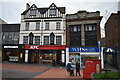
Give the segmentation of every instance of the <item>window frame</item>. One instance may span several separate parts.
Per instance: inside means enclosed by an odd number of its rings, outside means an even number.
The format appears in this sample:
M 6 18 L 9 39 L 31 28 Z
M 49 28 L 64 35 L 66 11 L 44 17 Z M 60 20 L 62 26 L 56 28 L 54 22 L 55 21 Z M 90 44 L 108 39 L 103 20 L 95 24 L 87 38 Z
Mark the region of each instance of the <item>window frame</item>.
M 40 44 L 40 36 L 35 36 L 34 40 L 35 38 L 35 44 Z
M 61 25 L 60 22 L 56 22 L 56 30 L 60 30 L 61 29 Z
M 27 23 L 26 22 L 25 29 L 27 32 L 29 29 L 29 25 L 31 24 Z
M 31 9 L 30 12 L 30 16 L 36 16 L 36 9 Z
M 44 37 L 44 45 L 49 45 L 49 36 L 45 36 Z M 45 38 L 47 37 L 47 39 Z
M 40 30 L 40 23 L 38 21 L 36 24 L 36 29 L 34 30 Z
M 56 45 L 62 45 L 62 36 L 56 36 Z
M 50 9 L 50 14 L 49 12 L 50 16 L 56 16 L 57 11 L 55 10 L 57 9 L 54 8 Z
M 28 39 L 30 37 L 27 36 L 23 36 L 23 44 L 28 44 Z M 26 38 L 24 37 L 28 37 Z
M 46 22 L 45 25 L 45 30 L 49 30 L 50 23 L 48 22 Z

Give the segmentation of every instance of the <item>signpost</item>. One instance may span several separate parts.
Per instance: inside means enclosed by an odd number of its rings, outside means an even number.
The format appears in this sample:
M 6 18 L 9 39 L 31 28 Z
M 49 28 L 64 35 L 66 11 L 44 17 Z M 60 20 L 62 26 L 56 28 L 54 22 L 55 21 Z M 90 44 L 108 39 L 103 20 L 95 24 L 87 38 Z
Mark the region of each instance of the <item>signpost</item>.
M 106 55 L 105 57 L 106 59 L 105 61 L 105 64 L 107 64 L 107 59 L 107 54 L 115 54 L 116 50 L 110 46 L 109 47 L 105 47 L 103 50 L 104 53 L 108 53 L 104 55 Z M 105 77 L 107 72 L 108 74 L 108 71 L 111 71 L 107 69 L 107 65 L 105 67 Z

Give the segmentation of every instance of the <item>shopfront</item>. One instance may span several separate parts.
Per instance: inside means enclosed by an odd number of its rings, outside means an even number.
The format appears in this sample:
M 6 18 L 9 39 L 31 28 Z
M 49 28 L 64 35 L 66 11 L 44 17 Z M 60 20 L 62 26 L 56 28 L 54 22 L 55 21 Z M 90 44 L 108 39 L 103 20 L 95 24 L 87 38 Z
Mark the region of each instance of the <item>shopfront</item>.
M 55 60 L 58 65 L 61 59 L 63 63 L 64 62 L 65 63 L 65 46 L 63 45 L 26 45 L 24 46 L 25 52 L 25 62 L 28 63 L 35 63 L 39 64 L 52 63 L 53 60 Z M 63 55 L 64 53 L 64 56 L 61 55 Z
M 101 64 L 102 68 L 103 66 L 103 54 L 102 49 L 102 47 L 100 51 L 100 48 L 96 47 L 79 47 L 75 48 L 71 47 L 73 48 L 66 48 L 66 65 L 68 62 L 72 62 L 73 66 L 75 66 L 75 64 L 78 60 L 80 63 L 81 67 L 84 67 L 84 59 L 89 59 L 100 60 L 101 59 L 102 66 Z
M 4 45 L 3 44 L 2 53 L 2 61 L 15 62 L 22 62 L 23 60 L 23 54 L 22 49 L 22 45 L 9 45 L 11 44 L 7 45 L 8 44 Z

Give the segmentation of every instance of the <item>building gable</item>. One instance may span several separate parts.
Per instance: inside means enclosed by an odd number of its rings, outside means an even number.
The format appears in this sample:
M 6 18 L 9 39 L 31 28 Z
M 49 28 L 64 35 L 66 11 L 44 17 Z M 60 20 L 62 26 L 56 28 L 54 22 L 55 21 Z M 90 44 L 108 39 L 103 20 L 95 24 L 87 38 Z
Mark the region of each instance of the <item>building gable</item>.
M 57 7 L 53 2 L 49 7 L 45 8 L 36 8 L 38 7 L 34 4 L 22 13 L 21 15 L 24 15 L 24 18 L 43 18 L 56 17 L 63 17 L 63 14 L 65 14 L 65 7 Z

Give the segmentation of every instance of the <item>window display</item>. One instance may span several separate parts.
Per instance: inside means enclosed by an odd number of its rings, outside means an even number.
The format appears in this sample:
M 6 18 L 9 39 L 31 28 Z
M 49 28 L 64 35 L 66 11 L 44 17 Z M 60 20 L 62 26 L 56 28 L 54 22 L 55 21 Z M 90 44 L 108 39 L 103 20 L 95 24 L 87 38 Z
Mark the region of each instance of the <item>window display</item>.
M 80 53 L 70 53 L 69 62 L 73 62 L 72 63 L 74 67 L 76 62 L 80 62 Z

